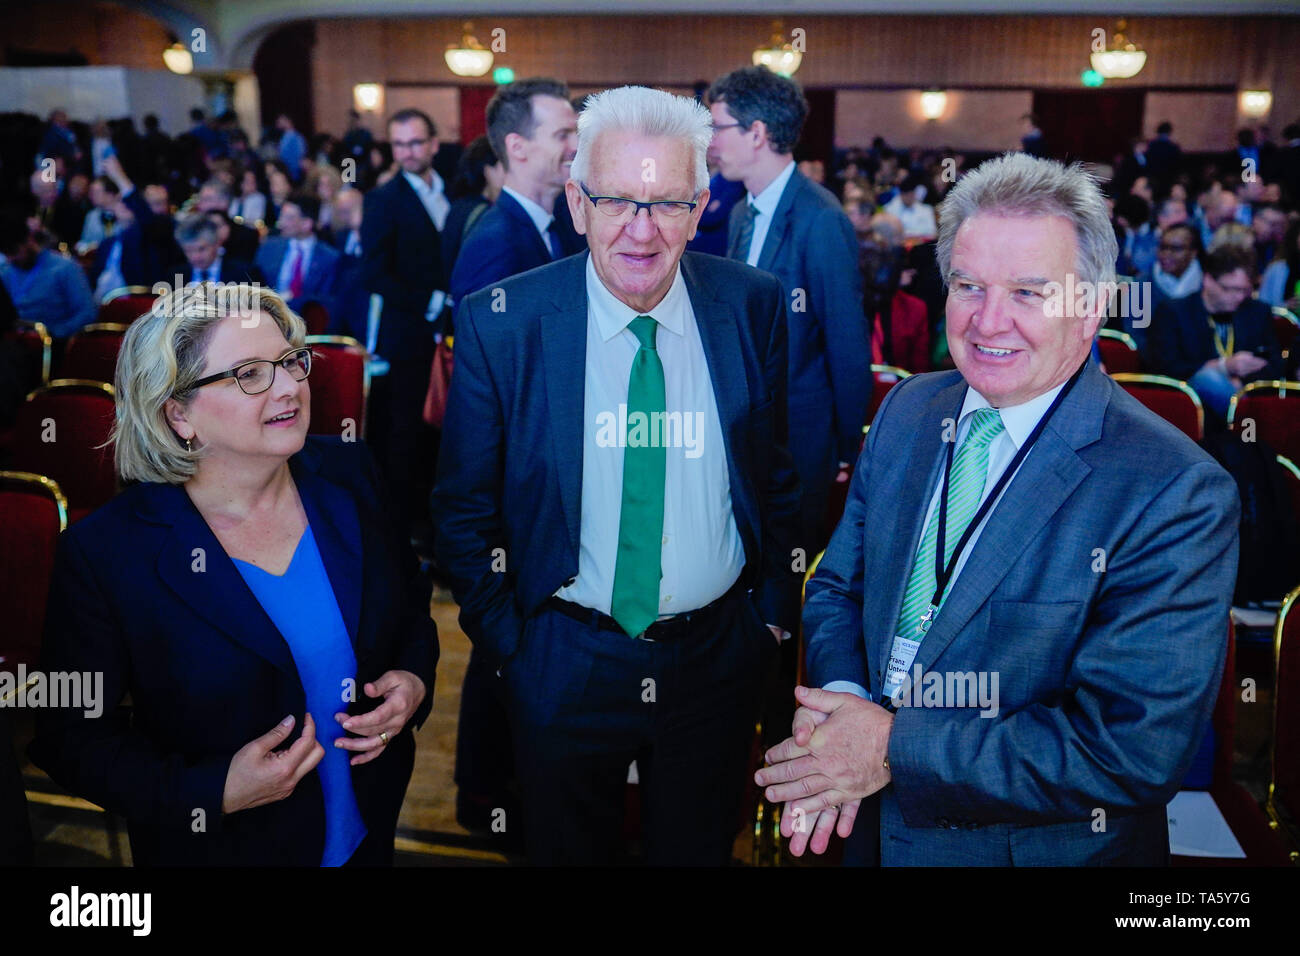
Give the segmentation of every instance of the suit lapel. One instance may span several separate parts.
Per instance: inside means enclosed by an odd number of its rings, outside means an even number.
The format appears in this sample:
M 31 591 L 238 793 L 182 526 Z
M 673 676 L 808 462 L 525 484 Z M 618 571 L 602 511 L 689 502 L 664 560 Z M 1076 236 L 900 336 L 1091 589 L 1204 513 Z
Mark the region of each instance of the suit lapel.
M 718 290 L 697 270 L 691 255 L 685 255 L 680 262 L 705 353 L 722 427 L 729 453 L 745 439 L 739 430 L 750 402 L 737 309 L 733 304 L 718 294 Z
M 771 272 L 773 262 L 786 239 L 789 230 L 791 213 L 795 203 L 796 194 L 801 190 L 803 176 L 795 169 L 788 181 L 774 212 L 757 265 L 759 269 Z
M 530 237 L 535 250 L 540 257 L 540 262 L 544 264 L 552 259 L 550 250 L 543 240 L 532 219 L 522 205 L 508 193 L 502 191 L 498 201 L 504 214 L 514 220 L 515 228 L 522 231 Z
M 868 663 L 873 680 L 880 673 L 894 637 L 904 593 L 924 528 L 924 521 L 937 476 L 944 460 L 946 419 L 953 421 L 953 431 L 968 386 L 961 379 L 935 394 L 914 426 L 917 439 L 903 466 L 906 470 L 899 496 L 896 500 L 883 500 L 867 517 L 864 528 L 864 581 L 878 583 L 880 587 L 869 587 L 866 626 L 875 630 L 867 634 Z M 883 528 L 889 532 L 883 536 L 877 534 Z M 877 680 L 872 689 L 880 690 Z
M 353 646 L 361 657 L 359 625 L 364 571 L 360 522 L 355 501 L 344 489 L 318 474 L 319 458 L 309 444 L 300 454 L 291 459 L 294 478 L 340 611 Z M 373 641 L 374 635 L 366 634 L 367 643 Z
M 565 270 L 557 287 L 554 302 L 556 311 L 541 318 L 539 331 L 544 369 L 549 427 L 562 503 L 574 555 L 579 553 L 584 423 L 585 366 L 587 331 L 587 299 L 585 283 L 587 253 L 567 259 Z
M 234 642 L 266 660 L 282 672 L 296 677 L 297 672 L 289 647 L 248 587 L 217 539 L 180 486 L 160 486 L 149 501 L 146 516 L 171 525 L 171 530 L 158 554 L 157 569 L 160 577 L 184 603 Z
M 1048 425 L 1014 477 L 980 533 L 959 576 L 952 582 L 949 596 L 919 650 L 914 664 L 926 672 L 982 607 L 1023 552 L 1092 470 L 1077 454 L 1077 450 L 1099 439 L 1108 396 L 1106 380 L 1092 361 Z

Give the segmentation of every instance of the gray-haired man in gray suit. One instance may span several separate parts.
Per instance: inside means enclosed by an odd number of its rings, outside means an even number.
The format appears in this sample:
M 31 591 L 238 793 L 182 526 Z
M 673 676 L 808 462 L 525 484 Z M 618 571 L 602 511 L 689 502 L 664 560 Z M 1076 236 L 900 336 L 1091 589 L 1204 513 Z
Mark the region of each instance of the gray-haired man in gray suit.
M 770 799 L 789 801 L 782 822 L 794 853 L 825 851 L 833 829 L 867 844 L 863 857 L 891 865 L 1150 865 L 1168 862 L 1165 804 L 1180 787 L 1209 719 L 1223 667 L 1229 606 L 1237 564 L 1239 504 L 1233 480 L 1183 434 L 1139 405 L 1087 359 L 1114 277 L 1115 241 L 1097 185 L 1078 168 L 1013 153 L 985 164 L 956 184 L 942 211 L 937 258 L 948 285 L 947 338 L 958 371 L 915 376 L 896 386 L 880 409 L 855 473 L 846 511 L 808 588 L 804 619 L 811 688 L 798 688 L 794 735 L 767 754 L 774 765 L 757 773 Z

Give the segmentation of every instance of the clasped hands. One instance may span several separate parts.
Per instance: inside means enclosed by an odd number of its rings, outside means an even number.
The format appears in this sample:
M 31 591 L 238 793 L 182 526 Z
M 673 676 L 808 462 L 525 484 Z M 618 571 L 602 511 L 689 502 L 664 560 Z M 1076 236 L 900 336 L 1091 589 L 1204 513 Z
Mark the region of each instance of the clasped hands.
M 277 750 L 289 737 L 295 722 L 292 714 L 266 733 L 245 745 L 234 756 L 228 769 L 223 794 L 222 811 L 229 813 L 287 799 L 303 777 L 317 766 L 325 753 L 317 738 L 312 714 L 305 714 L 301 736 L 286 750 Z M 424 683 L 416 674 L 403 670 L 389 670 L 362 688 L 369 698 L 384 697 L 383 703 L 368 713 L 350 716 L 343 712 L 335 713 L 335 718 L 350 735 L 337 738 L 334 746 L 359 753 L 348 761 L 353 766 L 367 763 L 380 755 L 387 744 L 403 729 L 428 693 Z
M 885 763 L 894 716 L 879 705 L 850 693 L 840 693 L 799 686 L 794 691 L 799 705 L 792 723 L 793 735 L 764 754 L 768 765 L 756 772 L 755 783 L 766 788 L 765 795 L 770 802 L 785 802 L 780 828 L 793 856 L 801 856 L 808 845 L 817 854 L 825 853 L 833 831 L 846 839 L 850 834 L 862 799 L 882 789 L 893 778 Z

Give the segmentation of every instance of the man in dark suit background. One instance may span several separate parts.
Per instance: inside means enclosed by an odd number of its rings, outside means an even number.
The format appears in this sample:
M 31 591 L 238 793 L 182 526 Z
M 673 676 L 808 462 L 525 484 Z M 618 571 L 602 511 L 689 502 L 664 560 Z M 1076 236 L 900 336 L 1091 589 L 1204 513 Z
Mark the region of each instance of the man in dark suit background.
M 334 204 L 334 227 L 332 234 L 336 241 L 335 247 L 340 254 L 336 268 L 334 307 L 330 314 L 329 334 L 340 334 L 352 337 L 363 344 L 368 344 L 368 325 L 370 294 L 364 285 L 361 234 L 364 194 L 353 186 L 345 186 L 336 196 Z
M 255 265 L 226 255 L 219 242 L 217 229 L 205 216 L 192 215 L 176 225 L 175 238 L 184 255 L 184 261 L 175 264 L 173 270 L 174 274 L 182 275 L 185 283 L 207 281 L 229 283 L 259 283 L 263 281 L 262 274 Z
M 1164 865 L 1170 856 L 1166 806 L 1191 766 L 1220 686 L 1237 555 L 1238 501 L 1233 479 L 1187 437 L 1138 403 L 1087 359 L 1109 301 L 1103 292 L 1084 307 L 1050 305 L 1074 276 L 1098 289 L 1113 283 L 1117 246 L 1101 191 L 1083 170 L 1012 152 L 960 178 L 945 201 L 937 254 L 947 284 L 946 331 L 956 371 L 912 376 L 893 388 L 880 407 L 854 474 L 846 511 L 806 592 L 804 622 L 809 678 L 789 739 L 766 755 L 772 765 L 756 774 L 771 800 L 788 801 L 781 823 L 795 854 L 824 851 L 833 830 L 865 842 L 859 860 L 892 865 Z
M 800 546 L 809 562 L 825 543 L 823 524 L 832 482 L 845 479 L 849 463 L 856 460 L 872 389 L 868 324 L 863 313 L 857 242 L 853 227 L 832 194 L 797 171 L 792 153 L 807 115 L 807 104 L 796 82 L 762 67 L 746 67 L 716 80 L 707 94 L 715 130 L 710 150 L 721 173 L 730 180 L 743 180 L 748 194 L 732 209 L 727 255 L 774 274 L 781 280 L 786 300 L 789 335 L 789 428 L 800 439 L 791 447 L 802 488 Z
M 451 293 L 456 302 L 481 289 L 578 251 L 586 245 L 574 232 L 563 233 L 552 210 L 563 193 L 577 145 L 577 115 L 569 101 L 569 91 L 562 82 L 548 78 L 530 78 L 499 88 L 486 107 L 487 133 L 492 149 L 504 169 L 504 184 L 496 200 L 481 217 L 461 246 L 452 276 Z M 509 725 L 489 652 L 476 646 L 467 665 L 458 724 L 455 778 L 457 785 L 457 820 L 468 829 L 491 833 L 491 814 L 498 806 L 510 812 L 518 805 L 509 788 L 513 773 Z
M 376 350 L 390 364 L 388 374 L 373 382 L 369 440 L 375 445 L 401 519 L 424 545 L 431 531 L 426 512 L 436 452 L 436 434 L 421 417 L 437 333 L 446 301 L 447 282 L 441 265 L 440 234 L 450 208 L 441 179 L 431 166 L 438 145 L 433 121 L 420 110 L 406 109 L 393 115 L 386 126 L 393 154 L 402 171 L 383 186 L 366 194 L 362 226 L 362 269 L 367 291 L 384 297 Z
M 466 634 L 491 656 L 504 681 L 524 802 L 529 856 L 536 862 L 605 863 L 618 857 L 628 765 L 636 760 L 641 784 L 644 852 L 649 862 L 726 864 L 738 825 L 747 754 L 764 682 L 777 657 L 775 631 L 792 629 L 799 576 L 790 569 L 798 488 L 785 446 L 785 311 L 775 279 L 739 264 L 683 251 L 708 200 L 706 163 L 710 118 L 697 102 L 640 86 L 596 94 L 579 118 L 579 146 L 565 196 L 591 252 L 561 260 L 472 295 L 458 306 L 456 354 L 438 485 L 433 497 L 440 560 L 450 573 Z
M 256 229 L 245 224 L 233 222 L 228 215 L 232 199 L 231 189 L 224 180 L 214 177 L 203 184 L 200 188 L 195 201 L 195 209 L 204 214 L 220 213 L 228 228 L 228 235 L 222 239 L 222 246 L 231 257 L 237 260 L 251 262 L 256 257 L 261 237 Z
M 341 258 L 340 252 L 316 237 L 315 230 L 320 210 L 320 200 L 309 194 L 295 193 L 283 204 L 278 222 L 280 234 L 267 239 L 258 251 L 255 263 L 267 280 L 295 311 L 301 314 L 303 307 L 310 302 L 320 302 L 332 318 L 336 307 L 335 296 L 338 265 Z
M 1147 370 L 1187 382 L 1200 396 L 1218 424 L 1224 423 L 1231 396 L 1247 382 L 1284 377 L 1280 345 L 1273 330 L 1270 307 L 1251 296 L 1254 288 L 1254 258 L 1250 250 L 1225 244 L 1204 257 L 1202 290 L 1184 297 L 1162 301 L 1154 310 L 1142 359 Z
M 451 296 L 456 301 L 498 281 L 578 251 L 579 245 L 566 245 L 553 210 L 568 178 L 577 143 L 577 116 L 569 102 L 568 88 L 561 82 L 548 78 L 530 78 L 499 88 L 486 108 L 487 136 L 505 172 L 504 186 L 495 203 L 482 217 L 462 245 L 451 280 Z
M 719 78 L 706 93 L 715 129 L 710 151 L 719 172 L 728 179 L 744 181 L 746 192 L 730 211 L 728 256 L 775 275 L 782 284 L 788 324 L 788 418 L 791 435 L 799 436 L 791 448 L 801 487 L 800 519 L 793 565 L 805 570 L 826 543 L 825 522 L 832 484 L 848 478 L 849 463 L 856 461 L 873 386 L 869 324 L 864 313 L 858 243 L 854 228 L 833 195 L 798 172 L 792 155 L 809 108 L 797 84 L 762 67 L 748 67 Z M 763 722 L 768 742 L 777 740 L 792 716 L 792 691 L 797 670 L 797 643 L 786 641 L 779 676 L 771 691 Z

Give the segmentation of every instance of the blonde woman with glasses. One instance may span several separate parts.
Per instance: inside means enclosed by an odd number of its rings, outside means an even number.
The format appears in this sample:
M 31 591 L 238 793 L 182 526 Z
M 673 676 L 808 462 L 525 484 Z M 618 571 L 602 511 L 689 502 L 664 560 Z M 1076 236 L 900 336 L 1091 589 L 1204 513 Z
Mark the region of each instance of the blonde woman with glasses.
M 135 864 L 339 865 L 391 864 L 397 818 L 415 758 L 412 734 L 429 713 L 439 642 L 409 546 L 391 521 L 369 452 L 360 444 L 309 435 L 311 357 L 301 320 L 269 289 L 201 284 L 165 297 L 126 334 L 116 374 L 115 460 L 125 491 L 63 535 L 53 580 L 42 664 L 45 670 L 103 674 L 98 707 L 41 711 L 31 758 L 67 789 L 127 818 Z M 129 693 L 130 713 L 119 707 Z

